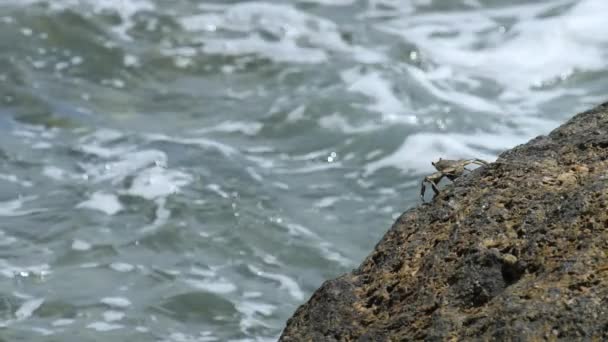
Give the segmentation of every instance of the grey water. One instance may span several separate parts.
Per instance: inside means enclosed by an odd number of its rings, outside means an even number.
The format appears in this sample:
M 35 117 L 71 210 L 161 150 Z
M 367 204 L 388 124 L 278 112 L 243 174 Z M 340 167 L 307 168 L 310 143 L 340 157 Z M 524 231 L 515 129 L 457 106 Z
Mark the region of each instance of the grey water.
M 499 1 L 487 0 L 305 0 L 299 1 L 1 0 L 0 5 L 0 341 L 275 341 L 289 316 L 324 282 L 359 265 L 399 214 L 419 204 L 419 182 L 437 158 L 475 157 L 493 161 L 500 152 L 551 130 L 577 112 L 606 100 L 608 89 L 608 38 L 605 19 L 608 3 L 602 0 Z

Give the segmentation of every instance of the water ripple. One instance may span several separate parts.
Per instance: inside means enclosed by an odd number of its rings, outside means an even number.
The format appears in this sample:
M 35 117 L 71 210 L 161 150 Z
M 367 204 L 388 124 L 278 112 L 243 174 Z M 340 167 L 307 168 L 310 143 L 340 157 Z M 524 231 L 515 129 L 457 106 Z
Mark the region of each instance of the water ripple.
M 2 1 L 0 20 L 0 51 L 0 221 L 0 323 L 8 340 L 95 338 L 100 335 L 119 340 L 200 341 L 275 341 L 288 317 L 322 282 L 354 268 L 402 211 L 417 204 L 420 176 L 432 170 L 431 159 L 473 157 L 493 160 L 502 150 L 548 131 L 571 114 L 604 100 L 608 87 L 606 67 L 608 48 L 604 27 L 605 0 L 524 2 L 396 0 L 342 0 L 195 2 L 92 0 Z

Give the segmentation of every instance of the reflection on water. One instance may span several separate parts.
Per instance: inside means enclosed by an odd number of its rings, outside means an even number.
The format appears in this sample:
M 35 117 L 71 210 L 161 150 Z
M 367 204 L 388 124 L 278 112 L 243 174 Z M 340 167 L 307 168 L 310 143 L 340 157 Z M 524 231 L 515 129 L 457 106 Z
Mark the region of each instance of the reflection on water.
M 113 338 L 137 341 L 271 341 L 277 338 L 287 318 L 325 280 L 356 267 L 401 211 L 416 205 L 420 177 L 431 170 L 431 159 L 473 157 L 493 160 L 501 151 L 552 129 L 573 113 L 602 101 L 608 87 L 606 68 L 608 49 L 603 23 L 608 4 L 600 0 L 527 2 L 459 1 L 447 4 L 443 1 L 325 0 L 212 3 L 148 1 L 30 0 L 0 2 L 0 247 L 0 325 L 7 340 L 37 340 L 49 335 L 58 340 Z

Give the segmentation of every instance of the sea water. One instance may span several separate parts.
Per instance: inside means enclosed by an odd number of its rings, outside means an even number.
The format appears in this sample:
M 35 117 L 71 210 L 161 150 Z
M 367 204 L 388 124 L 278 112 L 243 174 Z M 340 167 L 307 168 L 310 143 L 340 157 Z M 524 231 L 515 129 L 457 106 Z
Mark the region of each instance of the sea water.
M 500 152 L 553 129 L 577 112 L 605 101 L 608 88 L 607 2 L 600 0 L 503 1 L 481 0 L 304 0 L 300 1 L 2 0 L 0 10 L 0 341 L 274 341 L 288 318 L 324 281 L 357 267 L 400 213 L 419 204 L 419 179 L 433 170 L 430 162 L 438 158 L 480 158 L 493 161 Z

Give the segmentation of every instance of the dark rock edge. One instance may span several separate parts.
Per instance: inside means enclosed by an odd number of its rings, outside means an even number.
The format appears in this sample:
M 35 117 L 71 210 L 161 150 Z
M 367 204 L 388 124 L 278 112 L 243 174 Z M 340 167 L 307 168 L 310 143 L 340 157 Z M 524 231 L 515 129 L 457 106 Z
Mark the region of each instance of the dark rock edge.
M 608 340 L 608 102 L 577 115 L 546 136 L 540 136 L 501 154 L 496 162 L 481 168 L 447 186 L 431 204 L 418 206 L 402 214 L 359 267 L 351 272 L 326 282 L 289 319 L 280 341 L 404 341 L 415 340 Z

